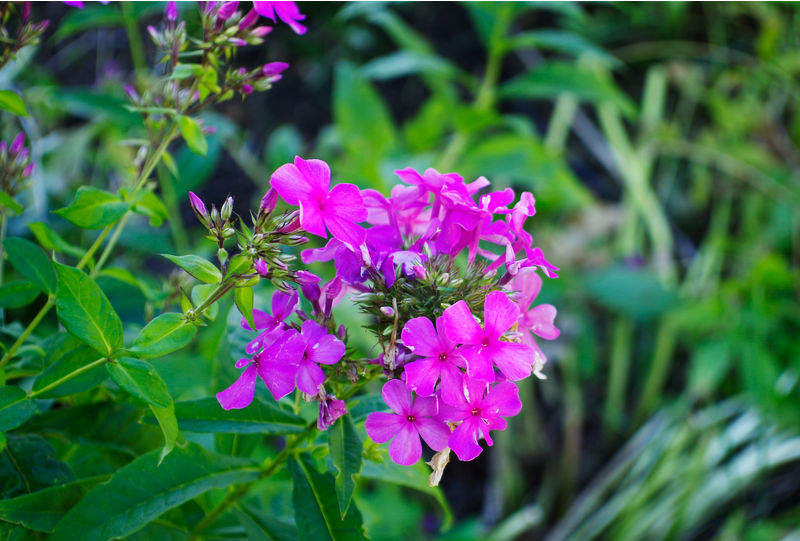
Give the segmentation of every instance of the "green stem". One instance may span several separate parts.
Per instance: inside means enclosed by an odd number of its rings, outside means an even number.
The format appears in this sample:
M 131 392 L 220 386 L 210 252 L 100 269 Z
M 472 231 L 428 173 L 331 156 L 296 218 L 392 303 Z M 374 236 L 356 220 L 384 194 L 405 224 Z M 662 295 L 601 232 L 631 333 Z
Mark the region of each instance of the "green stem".
M 640 399 L 636 417 L 637 423 L 641 423 L 654 408 L 658 401 L 669 371 L 670 362 L 676 345 L 677 326 L 672 318 L 666 316 L 661 319 L 656 335 L 656 340 L 653 360 Z
M 137 22 L 137 17 L 132 12 L 132 3 L 128 2 L 120 2 L 121 9 L 124 21 L 126 33 L 127 34 L 134 70 L 137 78 L 141 83 L 141 79 L 146 69 L 146 62 L 143 45 Z
M 175 247 L 177 254 L 187 253 L 189 244 L 187 232 L 180 218 L 180 212 L 178 198 L 175 189 L 172 176 L 170 172 L 164 170 L 164 167 L 159 167 L 157 172 L 161 189 L 161 194 L 169 215 L 175 218 L 167 221 L 169 225 Z
M 55 303 L 55 298 L 52 294 L 48 299 L 47 303 L 43 306 L 33 319 L 14 343 L 0 360 L 0 368 L 4 367 L 11 359 L 19 348 L 40 322 L 49 311 Z
M 5 211 L 2 211 L 0 218 L 0 286 L 3 282 L 4 258 L 4 245 L 3 243 L 6 235 L 7 219 L 7 215 Z
M 29 393 L 28 397 L 33 398 L 47 392 L 52 389 L 57 387 L 78 376 L 96 367 L 108 362 L 108 358 L 102 357 L 67 374 L 61 378 L 46 386 L 38 390 Z
M 609 374 L 604 409 L 604 423 L 607 429 L 616 432 L 620 430 L 622 425 L 625 397 L 631 361 L 631 348 L 633 329 L 630 319 L 626 316 L 619 316 L 614 324 L 613 332 Z
M 545 139 L 545 146 L 549 149 L 556 152 L 563 152 L 572 122 L 578 107 L 578 102 L 573 95 L 567 94 L 559 97 L 557 101 L 548 126 Z

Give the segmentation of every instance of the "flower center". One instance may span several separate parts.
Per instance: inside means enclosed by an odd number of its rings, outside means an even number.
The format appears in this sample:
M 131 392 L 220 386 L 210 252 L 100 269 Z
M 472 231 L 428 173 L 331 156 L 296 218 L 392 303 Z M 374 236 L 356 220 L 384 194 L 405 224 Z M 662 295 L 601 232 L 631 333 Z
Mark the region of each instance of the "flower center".
M 482 342 L 481 341 L 481 345 L 483 348 L 487 348 L 489 346 L 489 342 L 488 338 L 484 338 Z
M 408 415 L 407 418 L 408 422 L 412 422 L 411 423 L 415 422 L 415 417 L 412 415 Z
M 475 408 L 471 410 L 471 414 L 474 416 L 478 416 L 480 413 L 480 412 L 479 408 Z
M 446 353 L 440 353 L 439 356 L 439 360 L 443 362 L 447 360 L 448 357 Z

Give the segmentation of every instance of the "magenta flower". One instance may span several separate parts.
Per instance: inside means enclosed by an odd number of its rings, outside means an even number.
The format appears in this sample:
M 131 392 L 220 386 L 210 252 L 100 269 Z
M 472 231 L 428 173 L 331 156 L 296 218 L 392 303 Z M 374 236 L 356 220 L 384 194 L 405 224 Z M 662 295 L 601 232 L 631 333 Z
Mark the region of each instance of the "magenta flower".
M 402 381 L 395 379 L 387 382 L 382 388 L 382 397 L 394 413 L 374 412 L 367 417 L 365 425 L 368 436 L 378 443 L 392 442 L 389 447 L 389 454 L 393 461 L 401 465 L 408 466 L 415 464 L 421 457 L 422 451 L 420 436 L 434 451 L 440 451 L 447 447 L 450 430 L 445 423 L 435 418 L 437 411 L 437 401 L 435 397 L 419 397 L 413 398 Z
M 542 279 L 534 268 L 526 268 L 521 270 L 509 285 L 510 288 L 519 291 L 520 295 L 517 301 L 521 313 L 518 321 L 522 336 L 523 343 L 531 347 L 534 352 L 534 373 L 539 377 L 545 377 L 540 372 L 547 359 L 538 346 L 533 335 L 549 340 L 555 340 L 561 333 L 554 323 L 557 311 L 553 305 L 543 304 L 531 307 L 539 293 L 542 285 Z
M 470 378 L 485 382 L 495 382 L 494 364 L 509 379 L 517 381 L 530 375 L 534 356 L 530 346 L 500 340 L 504 333 L 509 330 L 519 317 L 519 309 L 503 291 L 492 291 L 486 298 L 484 308 L 483 328 L 475 321 L 466 302 L 462 300 L 445 310 L 443 314 L 445 331 L 449 339 L 464 345 L 459 350 L 465 359 L 467 366 L 467 373 Z
M 257 329 L 252 329 L 244 317 L 241 320 L 241 326 L 247 330 L 258 330 L 262 331 L 258 336 L 247 344 L 245 351 L 249 354 L 254 354 L 266 346 L 264 345 L 274 338 L 273 333 L 282 329 L 284 321 L 298 308 L 299 300 L 297 292 L 293 291 L 291 295 L 280 291 L 274 291 L 272 298 L 272 315 L 257 309 L 253 309 L 253 318 Z
M 402 331 L 401 337 L 404 345 L 423 358 L 406 364 L 404 368 L 407 388 L 421 396 L 433 396 L 436 383 L 441 379 L 441 393 L 443 401 L 456 404 L 462 392 L 463 375 L 460 369 L 465 367 L 465 361 L 458 351 L 455 343 L 448 339 L 444 330 L 444 319 L 441 317 L 436 319 L 436 329 L 427 317 L 417 317 L 408 321 Z
M 317 424 L 317 428 L 320 430 L 325 430 L 335 422 L 340 417 L 347 413 L 345 402 L 332 395 L 328 395 L 323 399 L 319 399 L 319 410 Z
M 304 230 L 327 239 L 326 228 L 336 238 L 354 249 L 365 242 L 365 231 L 356 224 L 366 219 L 367 213 L 358 188 L 351 184 L 339 184 L 330 189 L 331 172 L 328 164 L 320 160 L 305 160 L 297 156 L 293 164 L 285 164 L 273 173 L 269 183 L 287 203 L 300 207 L 300 222 Z
M 507 424 L 504 418 L 518 414 L 522 407 L 517 386 L 509 381 L 499 382 L 486 393 L 487 384 L 476 380 L 467 380 L 458 403 L 451 406 L 443 406 L 439 418 L 447 421 L 460 423 L 449 438 L 449 446 L 462 461 L 471 461 L 483 451 L 478 441 L 482 436 L 489 446 L 494 445 L 490 435 L 490 430 L 504 430 Z
M 251 359 L 240 359 L 236 364 L 237 368 L 247 367 L 238 379 L 230 387 L 216 394 L 219 403 L 225 410 L 245 408 L 253 401 L 256 380 L 259 376 L 277 401 L 288 394 L 294 389 L 296 373 L 298 368 L 297 359 L 293 357 L 298 350 L 303 351 L 303 339 L 296 330 L 288 330 L 280 334 L 273 335 L 274 339 L 265 350 L 257 354 Z
M 253 1 L 254 7 L 258 14 L 276 22 L 276 16 L 287 25 L 291 27 L 294 32 L 300 35 L 304 34 L 308 29 L 298 22 L 306 19 L 305 15 L 301 14 L 299 8 L 295 2 L 291 1 Z
M 298 366 L 296 380 L 297 388 L 310 395 L 316 395 L 319 390 L 319 386 L 324 382 L 325 376 L 319 364 L 333 365 L 342 358 L 346 349 L 344 343 L 336 337 L 328 333 L 326 328 L 312 320 L 307 320 L 302 324 L 301 333 L 304 343 L 299 352 Z
M 165 19 L 168 21 L 175 22 L 177 19 L 177 8 L 176 4 L 174 0 L 170 0 L 167 5 L 165 11 Z

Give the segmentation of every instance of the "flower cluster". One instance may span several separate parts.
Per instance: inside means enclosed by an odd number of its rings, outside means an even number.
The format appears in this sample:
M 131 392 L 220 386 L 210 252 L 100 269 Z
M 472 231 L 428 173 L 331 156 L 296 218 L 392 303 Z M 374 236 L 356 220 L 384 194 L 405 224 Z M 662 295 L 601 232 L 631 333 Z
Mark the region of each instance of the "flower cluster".
M 22 209 L 12 200 L 25 186 L 34 170 L 34 164 L 30 160 L 30 150 L 24 146 L 24 134 L 20 133 L 9 143 L 0 140 L 0 190 L 9 197 L 3 198 L 0 204 L 5 207 L 14 207 L 16 211 Z
M 47 20 L 35 23 L 30 20 L 31 2 L 1 2 L 0 7 L 0 68 L 15 58 L 21 49 L 28 46 L 37 44 L 41 36 L 50 24 Z M 9 23 L 17 18 L 11 17 L 11 12 L 20 9 L 19 23 L 16 28 L 9 28 Z
M 345 404 L 328 393 L 331 388 L 341 393 L 343 381 L 387 377 L 381 396 L 392 413 L 374 410 L 366 419 L 367 434 L 377 443 L 392 442 L 388 453 L 397 464 L 412 465 L 422 457 L 421 439 L 436 452 L 451 449 L 462 460 L 471 460 L 481 453 L 480 439 L 492 444 L 490 431 L 506 428 L 506 418 L 518 414 L 522 407 L 516 382 L 534 374 L 540 377 L 546 359 L 535 339 L 554 339 L 560 334 L 554 323 L 556 309 L 549 304 L 534 305 L 542 284 L 541 274 L 554 278 L 558 269 L 547 261 L 524 227 L 527 219 L 535 214 L 534 197 L 526 191 L 517 200 L 513 189 L 489 191 L 490 182 L 482 177 L 470 183 L 455 173 L 440 173 L 430 168 L 422 174 L 410 168 L 396 171 L 400 180 L 389 196 L 342 182 L 331 187 L 331 170 L 324 161 L 298 157 L 274 171 L 262 208 L 273 210 L 277 197 L 298 210 L 285 213 L 280 230 L 294 234 L 302 245 L 310 234 L 327 240 L 323 247 L 302 250 L 302 263 L 332 262 L 336 273 L 326 282 L 308 270 L 289 268 L 286 256 L 282 286 L 272 297 L 272 313 L 254 311 L 254 329 L 243 318 L 242 327 L 260 332 L 245 348 L 250 357 L 239 361 L 237 367 L 248 367 L 231 387 L 216 395 L 225 409 L 245 407 L 252 399 L 255 382 L 259 376 L 277 401 L 296 389 L 320 403 L 319 428 L 324 429 L 346 412 Z M 373 359 L 351 359 L 346 350 L 347 331 L 336 325 L 332 307 L 347 297 L 372 317 L 370 327 L 381 349 Z M 255 227 L 258 233 L 239 240 L 242 253 L 250 253 L 256 273 L 269 278 L 271 267 L 260 256 L 253 239 L 269 235 L 270 226 Z M 300 308 L 300 293 L 309 302 L 310 314 Z

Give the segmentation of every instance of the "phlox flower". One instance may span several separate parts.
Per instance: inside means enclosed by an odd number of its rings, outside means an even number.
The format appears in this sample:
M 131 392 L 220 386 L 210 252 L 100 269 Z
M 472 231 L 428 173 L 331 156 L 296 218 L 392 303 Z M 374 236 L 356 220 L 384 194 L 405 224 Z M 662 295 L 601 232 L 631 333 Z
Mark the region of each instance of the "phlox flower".
M 276 331 L 281 330 L 284 326 L 284 321 L 299 307 L 299 298 L 296 290 L 289 294 L 277 290 L 273 293 L 272 300 L 272 315 L 257 309 L 253 309 L 253 318 L 257 329 L 252 329 L 244 317 L 241 320 L 241 326 L 247 330 L 258 330 L 262 331 L 258 336 L 247 344 L 245 351 L 249 354 L 254 354 L 264 347 Z
M 303 347 L 289 353 L 292 358 L 297 357 L 297 371 L 296 380 L 297 388 L 306 393 L 312 395 L 317 394 L 319 386 L 324 382 L 325 376 L 318 364 L 334 364 L 342 358 L 346 349 L 344 343 L 335 336 L 328 333 L 326 328 L 312 320 L 307 320 L 302 324 L 301 333 L 303 340 Z
M 320 160 L 305 160 L 297 156 L 293 164 L 285 164 L 275 171 L 270 180 L 270 184 L 288 204 L 300 207 L 300 223 L 304 230 L 321 237 L 327 238 L 326 230 L 330 230 L 332 236 L 354 249 L 363 244 L 365 240 L 365 231 L 356 224 L 365 220 L 367 215 L 359 189 L 355 185 L 343 183 L 330 188 L 331 173 L 328 164 Z
M 482 436 L 489 446 L 494 445 L 490 435 L 490 430 L 504 430 L 507 424 L 504 418 L 518 414 L 522 407 L 517 386 L 511 382 L 505 381 L 498 383 L 488 390 L 485 382 L 466 379 L 463 390 L 457 403 L 450 405 L 443 405 L 438 418 L 447 421 L 460 423 L 449 438 L 448 444 L 461 461 L 471 461 L 483 451 L 478 441 Z
M 519 318 L 519 309 L 503 291 L 493 291 L 485 298 L 483 327 L 476 322 L 466 302 L 462 300 L 447 308 L 443 313 L 444 327 L 448 338 L 463 345 L 459 350 L 465 359 L 469 378 L 485 382 L 495 382 L 494 363 L 508 379 L 517 381 L 530 375 L 534 356 L 530 347 L 524 344 L 508 342 L 500 339 L 504 333 L 510 329 Z
M 405 325 L 401 334 L 404 345 L 423 358 L 404 365 L 405 380 L 408 389 L 423 397 L 433 395 L 436 383 L 441 380 L 440 386 L 442 399 L 447 402 L 457 402 L 462 391 L 463 375 L 460 369 L 465 367 L 465 361 L 457 349 L 457 344 L 449 339 L 444 331 L 444 320 L 440 316 L 436 321 L 436 330 L 428 317 L 419 317 L 409 320 Z
M 437 401 L 435 397 L 419 397 L 413 398 L 402 381 L 395 379 L 387 382 L 382 388 L 382 398 L 394 413 L 374 412 L 367 417 L 365 425 L 368 436 L 378 443 L 385 443 L 390 441 L 389 454 L 393 461 L 401 465 L 408 466 L 415 464 L 422 455 L 420 436 L 434 451 L 440 451 L 447 447 L 450 430 L 445 423 L 435 418 L 437 411 Z
M 287 25 L 291 27 L 294 32 L 300 35 L 305 34 L 308 29 L 299 22 L 303 20 L 307 17 L 300 13 L 299 8 L 295 2 L 291 1 L 254 1 L 253 4 L 257 13 L 276 22 L 276 16 Z
M 520 315 L 518 320 L 519 328 L 522 332 L 522 341 L 534 350 L 534 372 L 538 374 L 547 359 L 538 346 L 533 335 L 549 340 L 555 340 L 561 333 L 554 323 L 557 313 L 556 308 L 551 304 L 532 305 L 539 293 L 542 285 L 542 280 L 535 268 L 528 267 L 521 270 L 509 285 L 510 288 L 519 292 L 517 303 L 520 309 Z

